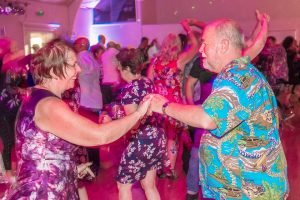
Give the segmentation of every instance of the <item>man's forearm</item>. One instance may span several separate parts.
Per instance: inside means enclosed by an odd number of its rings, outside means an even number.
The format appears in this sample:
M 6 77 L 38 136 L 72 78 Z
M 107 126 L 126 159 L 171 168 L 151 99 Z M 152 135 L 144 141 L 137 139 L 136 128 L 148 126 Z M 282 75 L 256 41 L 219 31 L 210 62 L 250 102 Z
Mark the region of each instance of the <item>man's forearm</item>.
M 188 125 L 199 128 L 203 128 L 206 129 L 211 130 L 216 128 L 216 126 L 212 119 L 206 114 L 201 105 L 185 105 L 174 103 L 170 103 L 165 109 L 165 113 L 169 116 L 178 120 Z

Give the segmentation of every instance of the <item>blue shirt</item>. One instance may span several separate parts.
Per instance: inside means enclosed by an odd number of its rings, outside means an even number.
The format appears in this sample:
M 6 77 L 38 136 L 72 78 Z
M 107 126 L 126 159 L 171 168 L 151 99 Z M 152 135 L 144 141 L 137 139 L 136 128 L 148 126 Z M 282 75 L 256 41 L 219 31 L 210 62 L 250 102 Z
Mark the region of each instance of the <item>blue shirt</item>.
M 285 157 L 279 136 L 278 128 L 278 111 L 275 97 L 271 88 L 263 75 L 252 65 L 248 57 L 243 57 L 229 63 L 221 72 L 214 81 L 212 93 L 203 104 L 203 109 L 213 120 L 218 127 L 202 136 L 200 147 L 200 181 L 202 185 L 204 197 L 210 198 L 221 199 L 284 199 L 288 194 L 287 166 Z

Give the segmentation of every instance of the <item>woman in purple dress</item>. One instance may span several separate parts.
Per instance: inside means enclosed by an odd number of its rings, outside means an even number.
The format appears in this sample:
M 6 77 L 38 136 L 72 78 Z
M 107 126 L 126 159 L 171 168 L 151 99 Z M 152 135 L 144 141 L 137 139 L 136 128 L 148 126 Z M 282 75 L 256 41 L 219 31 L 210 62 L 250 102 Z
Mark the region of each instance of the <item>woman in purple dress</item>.
M 4 199 L 8 199 L 12 200 L 19 199 L 40 199 L 70 200 L 79 199 L 77 192 L 76 179 L 84 174 L 87 170 L 77 171 L 74 156 L 76 145 L 87 146 L 95 146 L 109 143 L 119 138 L 134 126 L 138 120 L 142 118 L 146 112 L 149 105 L 149 100 L 144 100 L 136 111 L 124 118 L 105 124 L 99 125 L 73 112 L 61 98 L 62 93 L 68 89 L 72 88 L 80 70 L 76 60 L 76 55 L 71 46 L 60 40 L 56 39 L 47 44 L 46 46 L 39 50 L 33 62 L 34 68 L 34 77 L 37 85 L 32 89 L 32 93 L 24 101 L 20 109 L 16 124 L 16 149 L 18 161 L 17 177 L 17 181 L 6 194 Z
M 131 131 L 131 136 L 130 141 L 121 158 L 117 176 L 116 178 L 118 185 L 120 200 L 128 200 L 132 199 L 131 188 L 134 182 L 140 181 L 145 193 L 147 199 L 154 199 L 159 200 L 160 196 L 156 187 L 156 170 L 160 169 L 165 165 L 169 165 L 166 149 L 166 137 L 163 129 L 159 126 L 154 114 L 153 116 L 144 117 Z M 154 92 L 154 84 L 148 79 L 141 76 L 142 65 L 141 52 L 135 49 L 122 49 L 116 58 L 120 61 L 119 71 L 122 78 L 127 84 L 122 89 L 120 94 L 117 98 L 124 109 L 126 115 L 129 115 L 137 110 L 138 105 L 147 94 Z

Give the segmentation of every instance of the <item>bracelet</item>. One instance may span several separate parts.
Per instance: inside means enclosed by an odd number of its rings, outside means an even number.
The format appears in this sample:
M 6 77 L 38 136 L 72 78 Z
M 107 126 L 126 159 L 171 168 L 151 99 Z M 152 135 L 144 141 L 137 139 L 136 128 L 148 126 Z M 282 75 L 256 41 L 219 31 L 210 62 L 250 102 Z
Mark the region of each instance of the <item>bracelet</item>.
M 166 113 L 166 109 L 171 102 L 169 101 L 165 102 L 162 106 L 162 112 L 164 115 L 168 115 Z

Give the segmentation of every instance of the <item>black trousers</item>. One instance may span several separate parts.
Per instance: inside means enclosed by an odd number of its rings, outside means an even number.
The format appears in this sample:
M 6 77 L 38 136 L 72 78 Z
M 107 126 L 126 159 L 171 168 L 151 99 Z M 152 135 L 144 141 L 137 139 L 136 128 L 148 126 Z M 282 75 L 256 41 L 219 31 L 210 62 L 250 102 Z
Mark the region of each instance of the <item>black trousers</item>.
M 99 147 L 91 148 L 88 147 L 86 148 L 88 153 L 88 158 L 90 162 L 93 162 L 93 165 L 90 167 L 93 168 L 93 172 L 98 172 L 100 164 L 100 158 Z M 84 107 L 79 107 L 78 113 L 83 116 L 95 122 L 96 123 L 98 123 L 98 112 L 92 110 Z
M 15 120 L 15 116 L 7 115 L 9 116 L 7 116 L 2 113 L 1 115 L 0 113 L 0 136 L 2 140 L 3 144 L 3 151 L 2 153 L 4 165 L 6 170 L 11 170 L 11 160 L 12 148 L 15 142 L 14 128 Z

